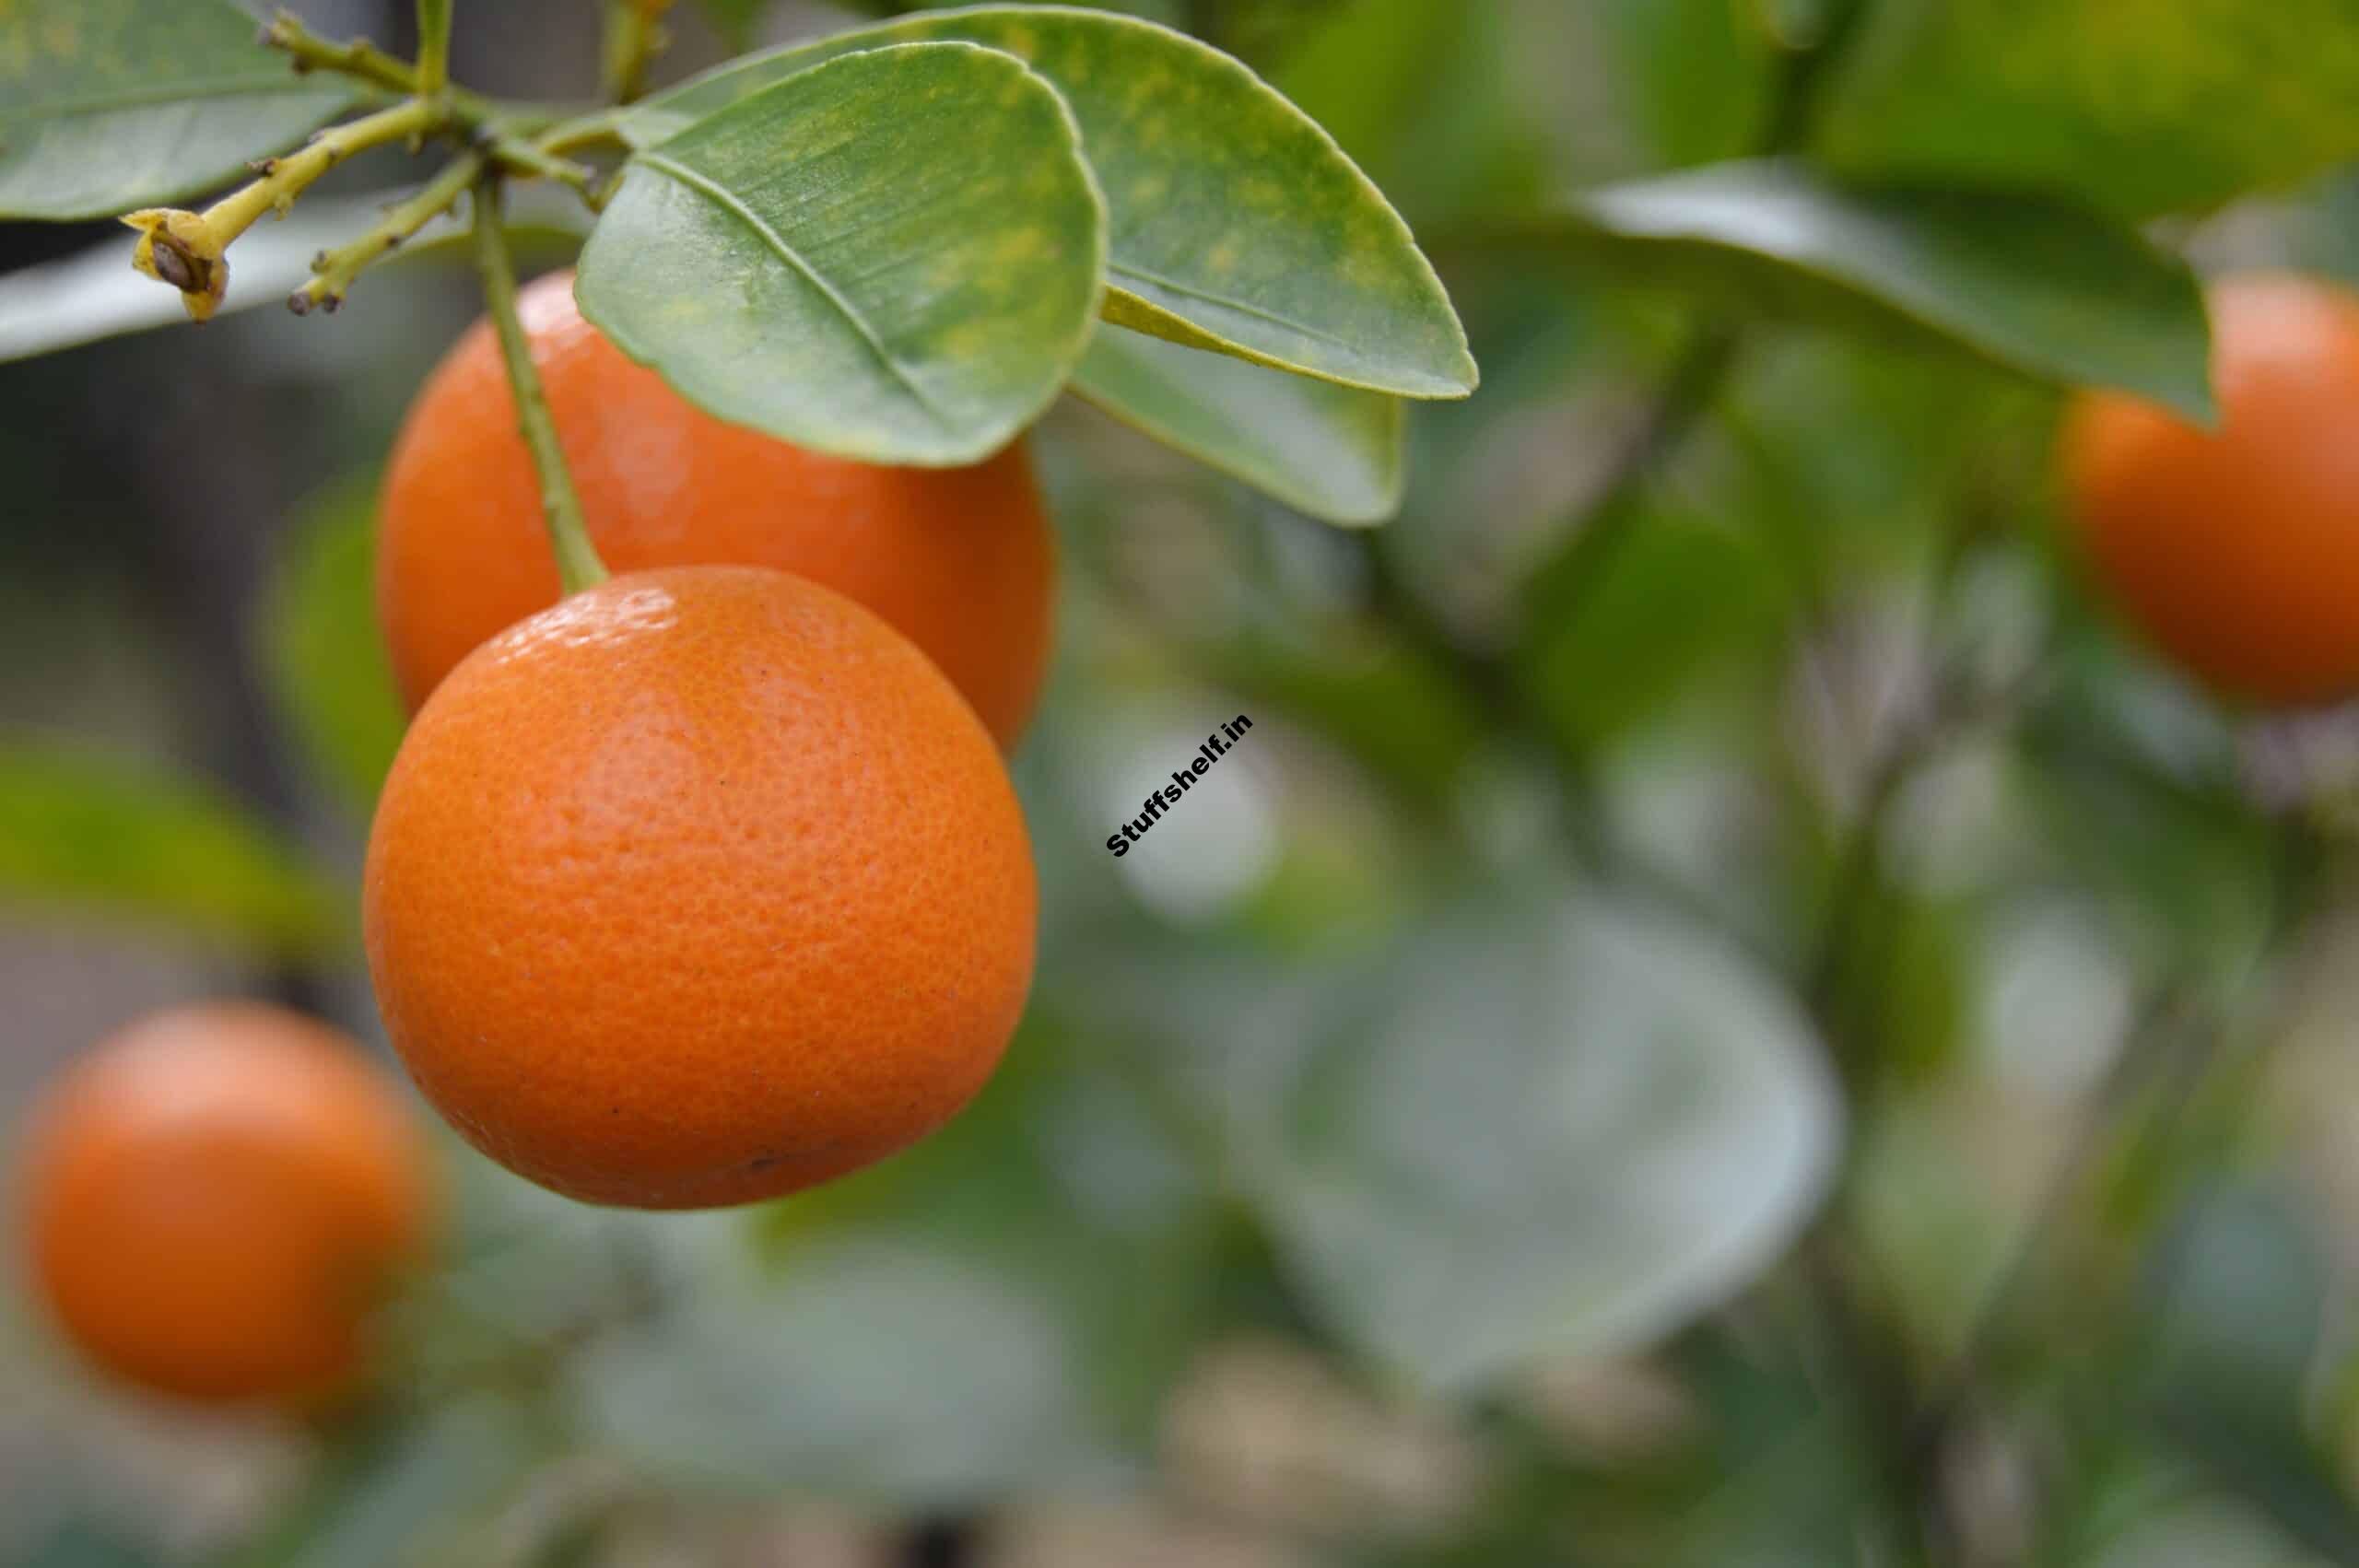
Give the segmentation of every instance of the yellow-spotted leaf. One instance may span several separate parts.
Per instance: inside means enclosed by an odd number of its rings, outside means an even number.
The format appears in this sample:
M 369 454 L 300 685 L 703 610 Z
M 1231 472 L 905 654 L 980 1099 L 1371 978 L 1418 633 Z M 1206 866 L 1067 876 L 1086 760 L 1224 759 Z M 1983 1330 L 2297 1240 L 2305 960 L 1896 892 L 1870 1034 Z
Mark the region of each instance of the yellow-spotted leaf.
M 279 151 L 353 102 L 357 91 L 347 81 L 294 75 L 286 57 L 256 46 L 254 21 L 225 0 L 12 0 L 0 6 L 0 216 L 67 220 L 116 215 L 127 209 L 178 200 L 227 179 L 247 159 Z
M 1154 335 L 1322 380 L 1411 398 L 1458 398 L 1473 390 L 1478 374 L 1448 298 L 1403 221 L 1320 127 L 1234 59 L 1179 32 L 1138 18 L 1071 7 L 997 6 L 930 13 L 740 60 L 657 96 L 622 122 L 625 137 L 644 147 L 750 93 L 846 54 L 913 41 L 959 39 L 1008 52 L 1048 78 L 1071 105 L 1111 215 L 1111 247 L 1106 319 Z
M 1404 412 L 1397 398 L 1278 373 L 1235 358 L 1199 354 L 1160 339 L 1109 327 L 1097 333 L 1072 381 L 1079 395 L 1154 438 L 1316 519 L 1342 524 L 1370 524 L 1392 516 L 1401 500 Z
M 1051 401 L 1086 347 L 1098 303 L 1106 250 L 1105 216 L 1065 106 L 1046 82 L 1012 55 L 958 41 L 865 51 L 777 81 L 639 151 L 582 252 L 577 290 L 583 311 L 632 357 L 653 366 L 684 395 L 720 416 L 817 450 L 877 462 L 943 465 L 977 462 L 1012 439 Z

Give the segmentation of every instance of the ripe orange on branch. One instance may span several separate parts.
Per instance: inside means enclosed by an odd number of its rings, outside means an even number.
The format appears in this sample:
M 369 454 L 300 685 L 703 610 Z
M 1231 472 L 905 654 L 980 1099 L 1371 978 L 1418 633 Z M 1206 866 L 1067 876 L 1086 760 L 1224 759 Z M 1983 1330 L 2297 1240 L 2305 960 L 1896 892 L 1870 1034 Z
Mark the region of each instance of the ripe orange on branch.
M 2359 298 L 2322 282 L 2284 275 L 2246 275 L 2212 287 L 2213 380 L 2224 418 L 2217 432 L 2206 432 L 2152 404 L 2117 392 L 2083 393 L 2069 417 L 2062 449 L 2067 488 L 2095 577 L 2159 649 L 2215 688 L 2267 705 L 2301 705 L 2337 699 L 2359 690 Z
M 1017 1023 L 1033 970 L 1037 889 L 1022 813 L 992 737 L 938 669 L 905 638 L 851 601 L 802 579 L 757 568 L 696 566 L 616 577 L 507 630 L 464 661 L 419 711 L 386 783 L 368 848 L 363 919 L 370 968 L 390 1035 L 428 1098 L 476 1147 L 525 1176 L 585 1201 L 662 1209 L 721 1206 L 787 1193 L 894 1153 L 952 1117 L 989 1078 Z
M 790 571 L 836 590 L 879 614 L 934 659 L 1004 746 L 1017 739 L 1039 693 L 1050 649 L 1055 577 L 1054 537 L 1021 442 L 976 466 L 945 469 L 890 468 L 817 454 L 704 414 L 617 349 L 579 314 L 566 273 L 546 275 L 522 291 L 520 312 L 596 550 L 615 573 L 683 565 L 741 564 Z M 536 483 L 493 333 L 480 321 L 455 345 L 413 404 L 394 450 L 382 493 L 378 600 L 398 683 L 413 710 L 469 651 L 505 627 L 558 601 L 560 587 L 544 529 Z
M 214 1003 L 162 1012 L 120 1032 L 67 1071 L 37 1106 L 21 1171 L 33 1285 L 65 1332 L 104 1369 L 150 1388 L 198 1401 L 308 1405 L 342 1390 L 364 1366 L 367 1317 L 378 1291 L 421 1249 L 430 1203 L 426 1162 L 400 1094 L 347 1037 L 313 1020 L 258 1003 Z

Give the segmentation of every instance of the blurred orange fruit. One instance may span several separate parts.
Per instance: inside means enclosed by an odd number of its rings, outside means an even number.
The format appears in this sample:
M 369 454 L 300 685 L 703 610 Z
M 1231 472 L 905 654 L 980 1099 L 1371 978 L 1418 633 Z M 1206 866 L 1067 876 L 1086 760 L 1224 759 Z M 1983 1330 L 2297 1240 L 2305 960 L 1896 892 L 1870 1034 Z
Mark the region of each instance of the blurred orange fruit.
M 992 739 L 942 674 L 910 642 L 851 601 L 801 579 L 758 568 L 695 566 L 616 577 L 510 629 L 475 651 L 445 680 L 414 721 L 381 795 L 366 860 L 363 924 L 370 967 L 390 1034 L 428 1097 L 478 1149 L 528 1178 L 585 1201 L 658 1209 L 720 1206 L 787 1193 L 894 1153 L 952 1117 L 991 1075 L 1017 1022 L 1032 976 L 1037 893 L 1023 816 Z
M 23 1165 L 32 1281 L 60 1325 L 97 1364 L 149 1388 L 200 1401 L 311 1405 L 348 1387 L 365 1364 L 365 1320 L 390 1277 L 422 1251 L 430 1203 L 427 1162 L 399 1091 L 346 1036 L 314 1020 L 255 1002 L 212 1002 L 156 1014 L 111 1036 L 54 1082 L 37 1107 Z
M 2288 706 L 2330 701 L 2359 690 L 2359 297 L 2319 281 L 2266 273 L 2226 279 L 2211 289 L 2214 382 L 2224 418 L 2217 433 L 2206 433 L 2156 405 L 2117 392 L 2088 392 L 2075 400 L 2061 445 L 2067 488 L 2096 578 L 2160 650 L 2217 689 L 2263 704 Z
M 1013 745 L 1034 708 L 1050 652 L 1055 568 L 1054 537 L 1021 442 L 971 468 L 929 469 L 879 466 L 816 454 L 704 414 L 624 355 L 578 313 L 568 272 L 541 277 L 522 293 L 521 313 L 596 549 L 615 573 L 698 563 L 766 566 L 811 579 L 855 600 L 903 632 L 941 666 L 1004 747 Z M 412 710 L 475 646 L 560 597 L 533 467 L 518 432 L 500 353 L 487 322 L 478 322 L 446 356 L 410 408 L 383 485 L 378 580 L 379 607 L 398 682 Z

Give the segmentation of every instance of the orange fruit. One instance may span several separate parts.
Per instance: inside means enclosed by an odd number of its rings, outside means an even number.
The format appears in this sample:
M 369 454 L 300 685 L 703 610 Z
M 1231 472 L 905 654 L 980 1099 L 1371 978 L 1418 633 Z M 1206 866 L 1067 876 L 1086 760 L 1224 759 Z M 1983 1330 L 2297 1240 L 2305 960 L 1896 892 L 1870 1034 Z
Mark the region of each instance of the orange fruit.
M 704 414 L 626 356 L 578 313 L 569 272 L 543 276 L 523 290 L 519 309 L 595 546 L 613 573 L 700 563 L 764 566 L 806 577 L 860 602 L 916 642 L 952 679 L 1003 745 L 1013 746 L 1036 704 L 1050 650 L 1055 570 L 1054 537 L 1021 442 L 976 466 L 938 470 L 880 466 L 820 455 Z M 378 604 L 398 683 L 412 710 L 474 647 L 561 596 L 532 465 L 519 433 L 500 354 L 487 322 L 478 322 L 444 357 L 407 413 L 382 489 Z
M 997 749 L 971 709 L 915 646 L 851 601 L 801 579 L 758 568 L 692 566 L 614 578 L 509 629 L 468 657 L 441 685 L 411 726 L 380 800 L 365 865 L 364 935 L 379 1001 L 393 1039 L 428 1099 L 480 1150 L 529 1179 L 583 1200 L 660 1210 L 734 1204 L 793 1190 L 894 1153 L 951 1117 L 982 1084 L 1000 1059 L 1024 1004 L 1033 964 L 1037 894 L 1024 820 Z
M 2285 275 L 2248 275 L 2217 283 L 2209 295 L 2214 334 L 2213 378 L 2224 423 L 2210 434 L 2157 406 L 2121 393 L 2091 392 L 2077 398 L 2061 443 L 2066 486 L 2095 577 L 2154 645 L 2217 690 L 2264 704 L 2289 707 L 2337 699 L 2359 688 L 2359 298 L 2324 283 Z
M 346 1387 L 366 1363 L 366 1320 L 379 1290 L 423 1248 L 430 1200 L 426 1158 L 399 1092 L 345 1036 L 319 1022 L 261 1003 L 213 1002 L 158 1013 L 110 1037 L 53 1085 L 36 1108 L 22 1170 L 32 1282 L 60 1325 L 97 1364 L 151 1389 L 201 1401 L 310 1405 Z

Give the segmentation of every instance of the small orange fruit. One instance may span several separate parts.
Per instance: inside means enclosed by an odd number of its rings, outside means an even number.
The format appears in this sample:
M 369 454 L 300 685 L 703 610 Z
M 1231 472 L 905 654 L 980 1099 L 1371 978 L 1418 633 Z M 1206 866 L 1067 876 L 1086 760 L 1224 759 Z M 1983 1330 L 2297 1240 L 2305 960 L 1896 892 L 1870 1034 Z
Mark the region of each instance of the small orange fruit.
M 166 1012 L 125 1028 L 71 1068 L 38 1105 L 23 1166 L 32 1281 L 60 1325 L 97 1364 L 149 1388 L 195 1400 L 309 1406 L 347 1387 L 366 1363 L 366 1318 L 381 1288 L 422 1250 L 430 1202 L 426 1157 L 399 1092 L 345 1036 L 316 1021 L 261 1003 L 217 1002 Z
M 2214 382 L 2224 419 L 2217 433 L 2206 433 L 2154 404 L 2115 392 L 2084 392 L 2070 414 L 2061 447 L 2066 485 L 2096 576 L 2149 638 L 2167 655 L 2218 690 L 2264 704 L 2295 706 L 2336 699 L 2359 689 L 2359 298 L 2324 283 L 2284 275 L 2250 275 L 2223 281 L 2211 289 Z
M 926 469 L 880 466 L 816 454 L 704 414 L 624 355 L 578 313 L 569 272 L 544 276 L 522 291 L 520 310 L 596 550 L 616 574 L 685 564 L 766 565 L 822 583 L 877 613 L 935 660 L 1003 745 L 1014 745 L 1037 700 L 1050 650 L 1055 570 L 1054 537 L 1021 442 L 970 468 Z M 381 501 L 379 608 L 399 685 L 413 710 L 474 647 L 560 597 L 530 459 L 519 435 L 503 364 L 488 323 L 478 322 L 449 353 L 413 404 L 393 451 Z
M 945 1122 L 990 1077 L 1019 1018 L 1033 968 L 1037 892 L 1024 819 L 992 738 L 934 665 L 883 621 L 828 589 L 761 568 L 692 566 L 614 578 L 499 634 L 451 673 L 415 720 L 381 797 L 365 865 L 364 929 L 370 968 L 390 1035 L 428 1097 L 480 1150 L 526 1177 L 585 1201 L 658 1209 L 717 1206 L 778 1196 L 885 1156 Z

